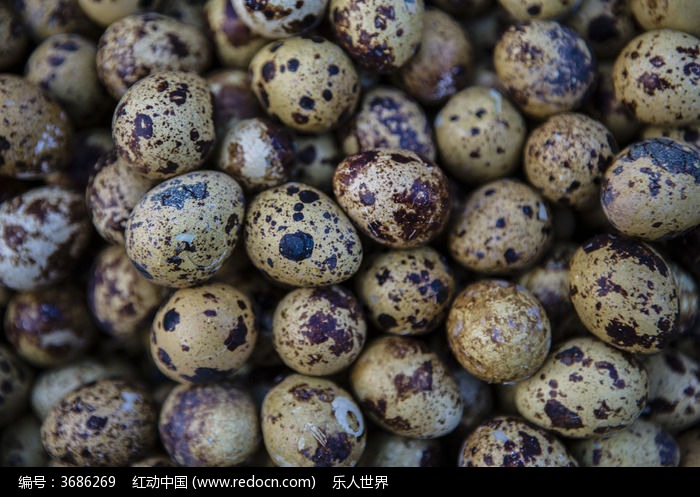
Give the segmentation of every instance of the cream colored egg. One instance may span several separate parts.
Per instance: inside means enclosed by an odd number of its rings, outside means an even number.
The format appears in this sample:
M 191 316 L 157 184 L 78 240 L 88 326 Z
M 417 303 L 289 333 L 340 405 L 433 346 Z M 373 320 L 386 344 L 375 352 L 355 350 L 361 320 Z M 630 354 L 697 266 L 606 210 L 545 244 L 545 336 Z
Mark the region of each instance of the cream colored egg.
M 219 62 L 227 68 L 247 69 L 249 63 L 258 50 L 268 43 L 268 39 L 252 31 L 248 25 L 241 19 L 234 6 L 234 0 L 207 0 L 203 7 L 207 27 L 211 33 L 211 37 Z
M 286 38 L 291 36 L 303 34 L 312 30 L 322 21 L 328 4 L 328 0 L 305 0 L 301 2 L 294 0 L 232 0 L 233 7 L 243 22 L 254 32 L 268 39 Z
M 700 4 L 693 0 L 666 0 L 659 2 L 655 0 L 629 0 L 630 7 L 635 19 L 641 26 L 644 30 L 652 30 L 662 28 L 668 28 L 675 29 L 689 33 L 695 36 L 700 36 L 700 28 L 696 21 L 700 16 Z
M 114 22 L 129 15 L 153 11 L 157 11 L 162 0 L 112 0 L 108 2 L 100 0 L 76 0 L 82 10 L 92 21 L 105 28 Z

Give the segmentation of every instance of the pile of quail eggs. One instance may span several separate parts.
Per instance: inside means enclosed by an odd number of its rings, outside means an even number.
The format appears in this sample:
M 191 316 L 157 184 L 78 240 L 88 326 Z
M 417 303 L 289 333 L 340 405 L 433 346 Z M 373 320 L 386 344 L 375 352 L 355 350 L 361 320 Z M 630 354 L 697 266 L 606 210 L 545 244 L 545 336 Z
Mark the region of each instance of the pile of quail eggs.
M 0 460 L 2 466 L 700 466 L 700 2 L 693 0 L 11 0 L 0 3 Z

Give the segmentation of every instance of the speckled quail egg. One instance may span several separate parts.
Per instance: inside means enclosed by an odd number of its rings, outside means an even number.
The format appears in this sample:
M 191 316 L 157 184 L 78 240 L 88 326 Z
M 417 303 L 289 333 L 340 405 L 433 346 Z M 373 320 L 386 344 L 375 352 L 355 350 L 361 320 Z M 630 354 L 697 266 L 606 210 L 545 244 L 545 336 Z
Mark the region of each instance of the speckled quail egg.
M 314 187 L 328 194 L 332 193 L 333 176 L 337 165 L 342 158 L 340 148 L 333 133 L 323 133 L 325 134 L 307 135 L 296 134 L 294 138 L 295 146 L 295 159 L 290 169 L 290 175 L 293 181 L 304 183 Z
M 307 287 L 325 286 L 340 283 L 348 279 L 356 273 L 362 261 L 363 249 L 359 234 L 350 220 L 334 200 L 319 190 L 301 183 L 291 182 L 261 192 L 252 199 L 246 213 L 244 228 L 246 252 L 254 266 L 275 281 L 284 285 Z
M 481 184 L 489 181 L 508 176 L 516 170 L 520 163 L 522 147 L 526 138 L 526 126 L 523 118 L 515 106 L 496 89 L 482 86 L 470 86 L 453 95 L 440 109 L 435 118 L 434 123 L 437 147 L 440 155 L 440 163 L 459 180 L 467 184 Z
M 615 157 L 618 150 L 617 144 L 613 136 L 603 124 L 581 113 L 566 112 L 552 116 L 529 133 L 524 150 L 523 167 L 528 181 L 549 201 L 571 206 L 576 209 L 588 209 L 600 199 L 600 185 L 604 173 Z
M 70 117 L 75 127 L 82 128 L 102 123 L 107 119 L 115 104 L 98 78 L 95 62 L 97 47 L 95 42 L 79 35 L 67 33 L 55 35 L 46 39 L 32 51 L 25 65 L 25 75 L 26 79 L 40 86 L 51 94 L 60 104 Z
M 651 30 L 663 28 L 668 28 L 686 32 L 696 36 L 700 36 L 700 27 L 696 21 L 700 16 L 700 4 L 693 0 L 665 0 L 660 2 L 655 0 L 629 0 L 630 8 L 634 18 L 644 30 Z
M 438 438 L 453 432 L 460 422 L 464 407 L 458 386 L 445 363 L 426 343 L 417 338 L 398 336 L 380 336 L 367 345 L 351 368 L 350 383 L 355 396 L 367 417 L 384 429 L 392 433 L 413 438 Z
M 253 193 L 274 187 L 290 180 L 290 168 L 294 158 L 294 143 L 291 135 L 284 126 L 267 118 L 255 117 L 240 121 L 226 133 L 221 144 L 221 152 L 218 158 L 218 168 L 236 179 L 245 191 Z
M 552 243 L 552 212 L 544 198 L 529 185 L 514 178 L 504 178 L 486 183 L 470 193 L 463 205 L 455 215 L 454 220 L 449 232 L 449 253 L 456 261 L 467 269 L 488 274 L 506 273 L 531 268 L 546 252 Z
M 45 93 L 40 86 L 18 75 L 10 74 L 0 74 L 0 112 L 3 116 L 0 126 L 0 175 L 13 177 L 19 179 L 42 179 L 51 173 L 65 168 L 70 158 L 70 150 L 74 137 L 73 127 L 67 114 L 56 101 Z
M 82 195 L 76 192 L 60 186 L 37 186 L 0 204 L 0 284 L 16 290 L 29 290 L 57 283 L 68 276 L 85 252 L 91 235 L 91 225 Z
M 207 383 L 229 379 L 249 360 L 257 339 L 257 330 L 251 302 L 246 295 L 229 285 L 221 283 L 209 283 L 192 288 L 178 289 L 161 305 L 153 321 L 150 344 L 151 354 L 161 372 L 170 379 L 182 383 Z
M 375 468 L 386 467 L 440 467 L 444 462 L 443 450 L 438 439 L 419 439 L 402 436 L 379 430 L 369 432 L 366 448 L 359 462 L 357 467 L 371 467 Z
M 165 297 L 167 290 L 163 287 L 152 283 L 141 275 L 131 262 L 122 245 L 113 245 L 102 248 L 95 256 L 88 277 L 87 300 L 92 317 L 102 332 L 126 344 L 139 340 L 143 331 L 150 326 L 153 315 Z
M 677 435 L 676 440 L 680 449 L 681 456 L 680 467 L 700 467 L 700 426 L 685 431 Z
M 424 25 L 423 21 L 425 8 L 424 0 L 368 0 L 364 1 L 350 0 L 330 0 L 328 6 L 328 17 L 333 33 L 340 44 L 358 65 L 378 73 L 391 73 L 405 64 L 417 51 L 421 42 Z
M 631 38 L 637 34 L 637 28 L 634 21 L 628 0 L 587 0 L 583 2 L 578 2 L 578 6 L 563 20 L 566 24 L 580 34 L 587 42 L 595 54 L 600 59 L 607 59 L 614 58 Z
M 606 216 L 611 224 L 620 232 L 626 235 L 650 241 L 672 238 L 679 236 L 700 224 L 700 149 L 666 138 L 650 138 L 634 142 L 619 153 L 604 174 L 601 189 L 601 203 Z
M 23 63 L 27 51 L 29 47 L 29 38 L 27 30 L 14 9 L 7 4 L 2 4 L 0 7 L 0 71 L 5 71 Z
M 530 377 L 543 363 L 551 347 L 551 326 L 545 310 L 537 299 L 530 291 L 519 285 L 505 280 L 487 279 L 468 284 L 455 298 L 449 310 L 446 325 L 448 343 L 455 357 L 463 367 L 473 375 L 487 382 L 498 383 L 518 381 Z
M 357 293 L 374 325 L 384 332 L 401 335 L 421 335 L 431 332 L 443 323 L 456 290 L 455 274 L 441 253 L 429 246 L 401 250 L 393 249 L 377 254 L 366 263 L 355 278 Z
M 158 425 L 161 439 L 166 451 L 178 465 L 193 467 L 212 467 L 235 466 L 243 463 L 253 455 L 261 444 L 260 423 L 258 412 L 251 394 L 247 391 L 226 382 L 218 382 L 206 385 L 180 384 L 170 392 L 161 410 Z
M 165 179 L 202 167 L 212 151 L 215 141 L 212 95 L 205 79 L 197 74 L 179 71 L 164 71 L 143 78 L 128 89 L 116 107 L 112 123 L 112 132 L 116 150 L 121 158 L 138 173 L 150 179 Z
M 217 69 L 205 75 L 207 82 L 213 98 L 215 128 L 218 142 L 222 139 L 228 130 L 232 128 L 242 120 L 256 117 L 260 117 L 264 114 L 255 95 L 252 90 L 249 73 L 241 69 Z
M 265 45 L 269 43 L 268 39 L 254 32 L 250 28 L 241 18 L 234 7 L 234 0 L 207 0 L 203 7 L 207 26 L 219 61 L 223 67 L 231 68 L 246 69 L 254 55 Z
M 96 336 L 96 329 L 90 317 L 84 292 L 70 282 L 68 283 L 31 291 L 18 292 L 11 299 L 5 312 L 4 327 L 8 341 L 14 346 L 18 354 L 30 364 L 37 367 L 50 367 L 65 364 L 82 355 L 94 343 Z
M 119 100 L 129 87 L 146 76 L 165 71 L 181 71 L 201 74 L 209 67 L 212 57 L 209 41 L 198 28 L 169 17 L 153 12 L 130 15 L 113 22 L 106 28 L 99 39 L 96 60 L 98 75 L 109 93 Z
M 28 404 L 28 401 L 33 382 L 33 373 L 29 366 L 21 359 L 13 348 L 7 344 L 0 344 L 0 385 L 2 385 L 2 391 L 0 394 L 0 427 L 6 426 L 24 412 Z
M 544 308 L 551 324 L 552 338 L 552 343 L 558 343 L 571 335 L 585 330 L 576 313 L 571 300 L 569 288 L 569 261 L 578 247 L 574 242 L 559 242 L 554 245 L 549 253 L 535 266 L 518 276 L 517 282 L 531 292 L 540 302 Z
M 532 423 L 565 437 L 576 438 L 586 438 L 605 435 L 621 430 L 633 423 L 641 414 L 646 404 L 649 387 L 647 372 L 635 356 L 610 346 L 595 337 L 574 337 L 553 348 L 541 368 L 531 377 L 517 383 L 515 387 L 515 402 L 518 413 Z
M 119 379 L 105 379 L 87 384 L 68 394 L 52 407 L 42 424 L 41 433 L 44 447 L 51 458 L 77 466 L 123 466 L 142 457 L 155 445 L 157 437 L 157 410 L 149 394 L 140 383 Z
M 290 374 L 270 389 L 263 400 L 261 411 L 261 424 L 264 444 L 275 465 L 283 467 L 351 467 L 357 465 L 366 447 L 366 424 L 362 411 L 349 392 L 331 380 L 296 374 Z
M 72 391 L 92 382 L 103 379 L 120 376 L 129 376 L 121 373 L 114 365 L 105 363 L 92 356 L 84 356 L 71 363 L 40 371 L 33 384 L 30 395 L 31 408 L 40 420 L 45 419 L 52 407 Z
M 162 286 L 179 287 L 193 286 L 207 280 L 217 271 L 231 254 L 239 238 L 245 211 L 245 201 L 242 188 L 234 179 L 220 171 L 201 170 L 183 174 L 162 182 L 147 192 L 134 208 L 125 228 L 125 243 L 128 256 L 143 276 Z
M 3 467 L 45 467 L 48 461 L 48 457 L 43 447 L 41 439 L 41 423 L 36 417 L 29 415 L 17 419 L 5 427 L 0 438 L 0 465 Z
M 336 168 L 333 183 L 333 190 L 338 203 L 363 233 L 379 244 L 394 248 L 412 248 L 425 245 L 436 239 L 446 227 L 450 213 L 450 194 L 447 177 L 437 164 L 409 150 L 399 149 L 375 149 L 345 157 Z
M 204 30 L 206 29 L 206 21 L 203 7 L 206 3 L 206 0 L 160 0 L 158 11 L 163 14 L 177 19 L 181 21 L 192 25 Z
M 307 0 L 300 2 L 293 0 L 232 0 L 233 7 L 243 22 L 254 32 L 268 39 L 286 38 L 291 36 L 304 34 L 312 30 L 319 25 L 323 18 L 328 4 L 328 0 Z
M 459 467 L 578 467 L 578 463 L 568 450 L 565 444 L 554 435 L 528 422 L 519 416 L 497 415 L 485 420 L 470 433 L 463 441 L 458 458 Z
M 66 33 L 76 33 L 92 38 L 99 36 L 100 30 L 98 26 L 90 20 L 81 8 L 78 0 L 22 0 L 13 2 L 27 30 L 34 41 L 38 43 L 52 35 Z
M 100 26 L 105 28 L 114 22 L 129 15 L 154 11 L 160 6 L 161 0 L 112 0 L 108 2 L 101 0 L 77 0 L 77 2 L 84 13 L 94 22 Z
M 649 395 L 647 404 L 642 414 L 643 418 L 654 422 L 673 433 L 679 432 L 693 427 L 700 419 L 700 362 L 682 352 L 669 349 L 656 354 L 643 357 L 643 364 L 648 374 L 649 382 Z
M 640 419 L 636 421 L 622 430 L 605 437 L 595 437 L 574 441 L 569 444 L 569 449 L 583 467 L 677 467 L 680 462 L 680 450 L 677 442 L 670 433 L 657 424 Z
M 662 124 L 681 125 L 700 120 L 700 95 L 697 90 L 700 85 L 700 39 L 687 33 L 670 29 L 660 29 L 645 32 L 630 40 L 616 58 L 613 68 L 613 76 L 615 95 L 641 121 L 648 124 Z
M 501 36 L 495 45 L 493 59 L 498 78 L 508 90 L 510 95 L 521 110 L 532 117 L 541 119 L 557 113 L 574 110 L 582 104 L 594 85 L 596 73 L 596 61 L 586 41 L 575 31 L 555 21 L 547 20 L 534 20 L 510 25 Z
M 91 175 L 94 171 L 95 164 L 101 156 L 110 152 L 114 147 L 110 128 L 106 126 L 98 126 L 78 130 L 75 135 L 72 157 L 66 168 L 48 175 L 45 179 L 47 184 L 58 185 L 81 191 L 85 191 Z
M 393 78 L 394 83 L 425 106 L 437 106 L 467 85 L 472 74 L 472 68 L 475 59 L 472 44 L 464 29 L 457 20 L 441 10 L 434 8 L 427 8 L 423 16 L 424 22 L 421 41 L 417 53 L 401 66 Z
M 613 63 L 609 61 L 603 61 L 598 65 L 597 82 L 589 97 L 582 106 L 581 111 L 604 125 L 614 136 L 619 146 L 625 146 L 637 138 L 642 124 L 634 115 L 631 110 L 618 99 L 615 94 L 612 71 Z
M 569 281 L 571 299 L 578 315 L 588 330 L 603 341 L 620 349 L 635 353 L 652 354 L 664 348 L 677 334 L 679 310 L 679 299 L 677 286 L 673 274 L 664 259 L 656 250 L 646 243 L 615 234 L 600 234 L 591 238 L 578 247 L 570 262 Z
M 670 259 L 666 258 L 667 263 L 675 279 L 678 291 L 679 299 L 679 308 L 678 333 L 681 334 L 688 332 L 692 332 L 700 314 L 700 289 L 692 274 L 677 263 Z
M 537 19 L 556 19 L 565 17 L 577 8 L 580 2 L 577 0 L 498 0 L 499 4 L 516 19 L 520 20 Z
M 401 149 L 413 151 L 431 160 L 435 159 L 436 152 L 431 124 L 421 106 L 402 90 L 388 86 L 376 86 L 365 92 L 360 106 L 347 125 L 342 127 L 340 133 L 341 146 L 345 155 L 352 155 L 362 151 L 378 149 Z
M 700 120 L 687 125 L 677 126 L 660 126 L 650 125 L 646 126 L 641 130 L 640 139 L 644 140 L 649 138 L 664 137 L 677 141 L 684 142 L 700 150 Z
M 276 306 L 273 318 L 273 346 L 285 364 L 298 373 L 314 376 L 328 376 L 344 370 L 354 362 L 364 346 L 367 334 L 367 326 L 364 314 L 358 300 L 352 292 L 338 284 L 320 288 L 297 288 L 286 294 Z
M 250 62 L 249 70 L 251 74 L 253 90 L 267 113 L 293 129 L 300 132 L 319 133 L 332 130 L 353 114 L 358 103 L 360 89 L 359 78 L 352 61 L 338 45 L 318 35 L 302 35 L 272 42 L 259 50 Z
M 133 208 L 149 189 L 155 186 L 155 180 L 150 180 L 140 175 L 132 168 L 113 150 L 101 156 L 95 164 L 93 172 L 90 176 L 85 190 L 87 207 L 94 227 L 99 235 L 109 243 L 123 245 L 126 224 Z

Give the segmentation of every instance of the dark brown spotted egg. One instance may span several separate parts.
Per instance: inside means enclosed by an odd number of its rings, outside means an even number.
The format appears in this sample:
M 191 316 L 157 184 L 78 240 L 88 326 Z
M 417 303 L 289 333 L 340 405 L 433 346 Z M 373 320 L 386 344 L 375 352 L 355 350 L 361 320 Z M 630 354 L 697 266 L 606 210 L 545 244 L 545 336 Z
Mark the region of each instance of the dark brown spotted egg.
M 207 0 L 203 7 L 207 27 L 218 59 L 222 66 L 228 68 L 247 69 L 251 60 L 258 50 L 268 43 L 268 39 L 254 32 L 250 28 L 241 18 L 234 7 L 234 0 Z
M 700 95 L 698 91 L 700 84 L 700 39 L 685 32 L 669 29 L 659 29 L 645 32 L 630 40 L 616 58 L 613 69 L 614 90 L 617 98 L 634 113 L 639 120 L 648 124 L 662 124 L 681 125 L 700 120 Z
M 356 273 L 362 261 L 363 249 L 358 233 L 351 221 L 333 199 L 319 190 L 301 183 L 291 182 L 261 192 L 252 199 L 246 212 L 244 233 L 246 251 L 254 266 L 275 281 L 284 285 L 307 287 L 325 286 L 339 283 L 348 279 Z
M 571 454 L 564 443 L 551 433 L 533 424 L 518 416 L 506 415 L 499 415 L 488 418 L 481 423 L 463 440 L 458 458 L 458 467 L 578 467 L 578 462 Z
M 330 0 L 328 6 L 328 19 L 337 40 L 357 64 L 377 73 L 391 73 L 405 64 L 418 50 L 422 37 L 425 6 L 423 0 L 368 0 L 364 1 L 350 0 Z
M 653 354 L 664 348 L 677 334 L 679 311 L 679 296 L 674 276 L 663 257 L 653 248 L 646 243 L 618 235 L 600 234 L 580 245 L 570 261 L 569 280 L 571 299 L 578 315 L 588 330 L 604 342 L 623 350 L 636 353 Z
M 596 72 L 596 62 L 589 46 L 581 36 L 570 28 L 551 20 L 533 20 L 511 25 L 501 36 L 495 45 L 493 59 L 496 72 L 500 80 L 521 110 L 532 117 L 541 119 L 557 113 L 574 110 L 582 104 L 594 85 Z
M 555 19 L 564 17 L 578 7 L 579 2 L 576 0 L 498 0 L 498 3 L 514 18 L 519 20 L 538 19 Z
M 475 185 L 508 176 L 516 171 L 520 164 L 522 148 L 526 138 L 527 131 L 524 119 L 516 107 L 501 93 L 496 89 L 483 86 L 470 86 L 453 95 L 438 112 L 434 121 L 435 136 L 441 163 L 445 169 L 463 183 Z
M 247 192 L 254 193 L 277 186 L 288 181 L 290 177 L 290 170 L 295 154 L 293 138 L 286 128 L 278 123 L 267 118 L 253 117 L 239 122 L 227 132 L 223 138 L 217 164 L 219 169 L 232 176 Z
M 85 191 L 91 174 L 93 174 L 96 162 L 101 156 L 113 150 L 114 146 L 109 125 L 93 127 L 80 130 L 76 133 L 72 157 L 65 169 L 58 171 L 47 176 L 46 183 L 64 186 L 80 191 Z
M 197 74 L 179 71 L 164 71 L 144 78 L 129 88 L 117 105 L 112 122 L 112 133 L 116 150 L 121 158 L 139 174 L 151 179 L 166 179 L 201 167 L 208 158 L 213 149 L 215 138 L 212 95 L 205 79 Z
M 601 189 L 601 203 L 606 216 L 612 226 L 625 235 L 650 241 L 678 237 L 700 224 L 700 150 L 684 143 L 665 138 L 651 138 L 634 142 L 619 153 L 604 174 Z
M 668 28 L 686 32 L 696 36 L 700 36 L 700 27 L 696 21 L 700 16 L 700 4 L 692 0 L 680 0 L 659 2 L 655 0 L 630 0 L 630 8 L 634 18 L 644 30 L 652 30 L 664 28 Z
M 116 151 L 111 151 L 102 155 L 95 163 L 93 173 L 90 175 L 86 189 L 86 202 L 92 223 L 99 235 L 109 243 L 123 245 L 126 224 L 133 208 L 138 202 L 155 184 L 155 180 L 148 179 L 140 175 L 123 160 L 119 156 Z
M 617 144 L 612 134 L 603 124 L 581 113 L 567 112 L 552 116 L 529 133 L 524 150 L 523 168 L 528 180 L 545 198 L 552 202 L 571 206 L 576 209 L 589 209 L 600 199 L 600 185 L 604 173 L 615 157 L 618 151 Z
M 113 0 L 109 2 L 105 2 L 101 0 L 76 0 L 81 10 L 94 22 L 100 26 L 105 28 L 114 22 L 129 15 L 155 11 L 160 7 L 161 0 Z
M 252 89 L 248 72 L 242 69 L 216 69 L 205 76 L 213 97 L 214 117 L 216 134 L 219 143 L 229 129 L 233 128 L 236 124 L 242 120 L 256 117 L 260 117 L 264 114 Z
M 328 0 L 305 0 L 300 2 L 295 0 L 232 0 L 233 6 L 242 21 L 254 32 L 268 39 L 286 38 L 291 36 L 304 34 L 312 30 L 322 21 L 328 4 Z
M 352 61 L 340 46 L 317 35 L 307 36 L 302 34 L 270 43 L 258 51 L 251 61 L 249 68 L 251 74 L 253 90 L 265 111 L 296 131 L 314 133 L 330 131 L 353 114 L 359 100 L 360 83 L 358 75 Z
M 70 33 L 55 35 L 46 39 L 32 51 L 25 65 L 25 76 L 27 80 L 39 85 L 51 94 L 68 114 L 76 128 L 82 128 L 105 122 L 114 107 L 114 102 L 103 86 L 98 77 L 95 61 L 97 46 L 95 42 L 79 35 Z
M 161 306 L 155 316 L 151 330 L 150 349 L 156 365 L 165 376 L 180 383 L 207 383 L 229 379 L 248 361 L 256 342 L 258 334 L 251 302 L 246 295 L 229 285 L 221 283 L 209 283 L 192 288 L 185 288 L 175 291 Z
M 319 288 L 298 288 L 287 293 L 276 306 L 272 327 L 274 348 L 287 366 L 299 373 L 314 376 L 328 376 L 344 370 L 354 362 L 364 346 L 367 334 L 367 326 L 364 314 L 359 302 L 352 292 L 338 285 Z
M 142 457 L 155 446 L 157 435 L 157 409 L 148 392 L 139 383 L 118 379 L 105 379 L 87 384 L 68 394 L 52 407 L 42 424 L 41 433 L 44 447 L 51 458 L 75 466 L 123 466 Z
M 233 178 L 220 171 L 201 170 L 188 173 L 164 181 L 148 191 L 134 208 L 125 228 L 125 243 L 128 256 L 143 276 L 160 285 L 174 287 L 189 287 L 205 281 L 218 271 L 232 252 L 239 238 L 245 211 L 245 201 L 242 188 Z
M 21 18 L 32 39 L 38 43 L 51 36 L 64 33 L 75 33 L 94 38 L 99 37 L 99 27 L 89 19 L 79 5 L 79 0 L 22 0 L 14 3 Z
M 85 353 L 96 339 L 96 329 L 90 318 L 84 292 L 73 285 L 69 283 L 41 289 L 16 293 L 9 302 L 4 317 L 5 333 L 9 342 L 16 347 L 17 353 L 31 365 L 42 368 L 65 364 Z
M 566 24 L 580 34 L 587 42 L 597 57 L 601 59 L 610 59 L 615 57 L 629 40 L 636 35 L 638 30 L 633 18 L 629 0 L 586 0 L 578 5 L 564 20 Z
M 163 287 L 152 283 L 141 275 L 128 257 L 123 245 L 110 245 L 102 249 L 96 254 L 89 272 L 87 290 L 87 300 L 92 317 L 101 331 L 107 335 L 113 337 L 119 342 L 126 344 L 132 344 L 141 339 L 142 332 L 150 327 L 153 316 L 165 297 L 167 290 Z
M 583 467 L 677 467 L 680 462 L 680 447 L 672 435 L 658 424 L 637 418 L 635 422 L 620 431 L 604 437 L 595 437 L 574 441 L 568 446 L 571 452 Z
M 528 184 L 512 178 L 504 178 L 487 183 L 470 193 L 463 205 L 456 214 L 449 233 L 449 251 L 453 258 L 465 268 L 482 273 L 491 274 L 507 273 L 532 267 L 543 256 L 550 246 L 552 239 L 552 212 L 544 198 Z
M 22 63 L 29 47 L 29 36 L 26 28 L 14 9 L 5 3 L 0 6 L 0 71 L 5 71 Z
M 428 106 L 437 106 L 466 86 L 470 78 L 475 57 L 472 44 L 465 30 L 456 19 L 441 10 L 434 8 L 427 8 L 424 14 L 424 25 L 418 52 L 404 64 L 394 76 L 393 82 L 422 104 Z
M 298 134 L 294 135 L 295 151 L 295 159 L 290 170 L 292 180 L 312 186 L 328 194 L 332 193 L 333 176 L 336 168 L 342 157 L 340 148 L 333 132 L 314 135 Z
M 39 420 L 33 415 L 25 415 L 6 426 L 0 438 L 0 464 L 4 467 L 46 467 L 48 461 L 48 457 L 43 447 L 40 430 L 41 424 Z
M 28 401 L 33 382 L 33 374 L 31 369 L 17 354 L 13 347 L 5 343 L 0 345 L 0 382 L 3 386 L 3 392 L 0 398 L 0 427 L 4 427 L 16 419 L 24 412 L 28 405 Z
M 104 31 L 99 39 L 96 60 L 98 75 L 109 93 L 116 99 L 120 99 L 129 87 L 146 76 L 164 71 L 181 71 L 201 74 L 209 67 L 212 57 L 209 41 L 199 29 L 170 17 L 152 12 L 141 14 L 135 14 L 124 17 L 110 24 Z
M 377 149 L 398 149 L 409 150 L 420 154 L 430 160 L 434 160 L 436 153 L 431 124 L 421 106 L 402 90 L 387 86 L 377 86 L 365 92 L 360 106 L 347 125 L 341 129 L 341 146 L 345 155 L 352 155 L 359 152 Z
M 214 384 L 202 385 L 185 384 L 175 387 L 169 394 L 160 412 L 158 426 L 162 443 L 169 456 L 180 466 L 197 467 L 227 467 L 241 465 L 251 458 L 261 445 L 260 420 L 254 400 L 248 391 L 226 382 L 219 382 Z
M 532 376 L 543 364 L 551 346 L 551 325 L 542 305 L 530 291 L 519 285 L 505 280 L 486 279 L 469 284 L 455 298 L 449 310 L 446 325 L 447 339 L 451 350 L 458 362 L 473 375 L 487 382 L 500 383 L 519 381 Z
M 700 121 L 686 125 L 678 126 L 659 126 L 651 125 L 645 126 L 641 131 L 640 136 L 641 140 L 645 139 L 659 137 L 665 137 L 677 141 L 684 142 L 700 150 Z
M 444 451 L 438 439 L 419 439 L 397 435 L 381 430 L 376 430 L 369 433 L 366 449 L 357 467 L 377 468 L 384 467 L 439 467 L 444 461 Z
M 649 396 L 642 417 L 659 425 L 672 433 L 677 433 L 695 426 L 700 419 L 700 361 L 682 352 L 669 349 L 656 354 L 643 357 L 643 364 L 648 374 L 649 382 Z
M 357 292 L 374 325 L 384 332 L 401 335 L 421 335 L 431 332 L 443 323 L 456 289 L 456 283 L 454 273 L 443 256 L 436 250 L 429 246 L 410 249 L 385 251 L 376 255 L 363 267 L 355 278 Z
M 365 419 L 361 410 L 351 394 L 332 380 L 297 374 L 290 374 L 270 389 L 265 396 L 261 407 L 261 421 L 264 444 L 268 454 L 276 466 L 285 467 L 353 467 L 357 464 L 365 449 L 367 436 Z
M 375 149 L 348 156 L 337 166 L 334 176 L 333 189 L 338 203 L 363 233 L 378 243 L 393 248 L 412 248 L 428 244 L 439 236 L 447 224 L 450 213 L 450 196 L 447 177 L 437 164 L 409 150 L 399 149 Z
M 587 438 L 601 436 L 621 430 L 633 423 L 641 414 L 646 404 L 648 392 L 648 377 L 645 369 L 634 356 L 610 346 L 595 337 L 577 337 L 566 341 L 552 349 L 544 364 L 533 376 L 515 384 L 515 402 L 518 413 L 529 421 L 545 429 L 567 438 Z
M 91 236 L 91 225 L 86 209 L 83 195 L 60 186 L 37 186 L 0 204 L 0 284 L 16 290 L 29 290 L 53 284 L 65 279 L 69 275 L 84 253 Z
M 64 169 L 70 159 L 70 148 L 73 142 L 74 134 L 73 127 L 67 114 L 57 102 L 42 90 L 40 86 L 20 76 L 12 74 L 0 74 L 0 112 L 3 116 L 0 126 L 0 175 L 22 179 L 41 179 L 53 172 Z
M 461 419 L 464 405 L 456 382 L 445 363 L 425 342 L 413 337 L 391 336 L 380 336 L 369 343 L 351 368 L 350 383 L 355 396 L 367 417 L 389 432 L 403 436 L 428 439 L 441 437 L 455 430 Z

